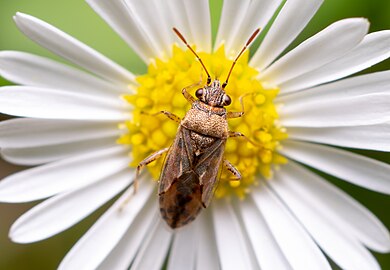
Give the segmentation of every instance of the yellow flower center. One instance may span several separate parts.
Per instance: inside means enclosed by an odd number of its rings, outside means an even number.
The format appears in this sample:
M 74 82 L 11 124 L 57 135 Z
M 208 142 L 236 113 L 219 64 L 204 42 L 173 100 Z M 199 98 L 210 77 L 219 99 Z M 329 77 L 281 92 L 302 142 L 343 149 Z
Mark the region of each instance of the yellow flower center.
M 276 124 L 278 115 L 273 101 L 280 89 L 266 89 L 257 78 L 258 72 L 248 65 L 249 52 L 247 51 L 238 61 L 229 80 L 229 83 L 225 90 L 232 100 L 232 105 L 227 107 L 227 111 L 241 111 L 239 97 L 245 95 L 243 99 L 245 109 L 245 113 L 241 118 L 229 119 L 229 129 L 245 134 L 256 146 L 241 137 L 228 139 L 224 155 L 240 172 L 242 176 L 241 181 L 231 181 L 235 177 L 222 165 L 219 183 L 214 196 L 220 198 L 234 194 L 243 198 L 257 182 L 260 177 L 271 178 L 273 166 L 286 162 L 286 160 L 276 152 L 279 142 L 287 137 L 284 129 Z M 174 45 L 173 50 L 173 56 L 167 61 L 157 59 L 149 65 L 147 74 L 137 77 L 138 86 L 135 94 L 123 96 L 133 107 L 133 118 L 122 125 L 121 128 L 127 129 L 127 133 L 118 139 L 118 143 L 131 146 L 132 161 L 131 166 L 136 167 L 141 161 L 154 152 L 171 145 L 178 129 L 178 124 L 163 115 L 150 115 L 163 110 L 168 111 L 182 118 L 191 106 L 182 95 L 181 90 L 186 87 L 202 80 L 200 86 L 189 90 L 193 97 L 197 88 L 203 87 L 206 83 L 206 76 L 199 63 L 189 50 L 185 51 Z M 225 79 L 233 61 L 227 58 L 223 46 L 213 53 L 198 53 L 213 78 Z M 147 166 L 154 179 L 158 180 L 165 158 L 161 158 Z

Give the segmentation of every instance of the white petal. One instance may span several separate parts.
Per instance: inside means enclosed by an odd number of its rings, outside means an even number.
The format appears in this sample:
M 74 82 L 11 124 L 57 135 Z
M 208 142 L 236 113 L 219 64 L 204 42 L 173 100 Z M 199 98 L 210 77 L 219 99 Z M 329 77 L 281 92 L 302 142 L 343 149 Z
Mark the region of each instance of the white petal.
M 254 204 L 252 199 L 249 198 L 243 201 L 242 201 L 239 207 L 242 217 L 245 228 L 248 234 L 248 237 L 251 243 L 259 265 L 262 270 L 285 269 L 291 269 L 290 265 L 283 254 L 271 232 L 266 223 L 263 217 Z
M 390 123 L 382 123 L 384 124 L 370 125 L 366 125 L 351 127 L 332 127 L 316 128 L 294 127 L 289 127 L 288 130 L 289 138 L 292 139 L 303 140 L 334 145 L 353 148 L 374 150 L 379 151 L 385 151 L 390 152 L 390 141 L 388 138 L 388 134 L 390 134 Z
M 122 190 L 133 180 L 134 174 L 130 170 L 126 170 L 108 177 L 96 183 L 91 184 L 82 188 L 65 193 L 51 198 L 36 206 L 21 216 L 12 226 L 10 232 L 10 237 L 13 242 L 22 243 L 29 243 L 45 239 L 63 231 L 79 222 Z
M 209 0 L 195 0 L 197 1 L 189 0 L 182 1 L 185 5 L 185 9 L 188 19 L 189 25 L 191 32 L 191 36 L 196 45 L 197 49 L 200 51 L 211 52 L 211 20 L 210 15 Z M 184 10 L 180 11 L 184 13 Z
M 19 172 L 5 178 L 0 183 L 0 201 L 13 203 L 18 202 L 26 202 L 45 198 L 63 192 L 90 184 L 124 169 L 128 166 L 129 159 L 126 155 L 127 149 L 122 146 L 118 146 L 111 148 L 97 151 L 55 162 L 38 167 Z
M 308 103 L 301 107 L 299 104 L 285 104 L 280 109 L 281 121 L 282 125 L 287 127 L 291 126 L 300 127 L 326 127 L 347 126 L 366 125 L 382 123 L 390 120 L 389 107 L 390 109 L 390 93 L 380 94 L 375 94 L 369 94 L 336 99 L 330 98 L 325 98 Z
M 110 60 L 106 57 L 79 41 L 65 33 L 41 20 L 26 14 L 21 13 L 17 13 L 14 19 L 19 29 L 27 36 L 34 41 L 56 54 L 86 69 L 87 70 L 108 80 L 124 85 L 124 87 L 128 84 L 134 82 L 134 75 L 129 72 L 122 67 Z
M 116 246 L 111 252 L 99 266 L 98 269 L 101 270 L 113 269 L 118 270 L 127 270 L 132 262 L 140 247 L 144 241 L 150 234 L 155 223 L 158 223 L 158 219 L 160 219 L 158 212 L 157 214 L 156 200 L 151 199 L 143 208 L 129 228 L 120 241 Z
M 317 176 L 317 175 L 290 161 L 278 174 L 283 182 L 283 187 L 289 189 L 294 196 L 305 199 L 307 204 L 324 218 L 330 221 L 346 234 L 352 236 L 370 248 L 380 252 L 388 252 L 390 249 L 390 236 L 388 231 L 374 215 L 367 209 L 347 194 L 333 185 Z
M 217 49 L 225 42 L 225 50 L 229 55 L 234 56 L 240 51 L 252 33 L 258 28 L 263 30 L 280 4 L 281 0 L 265 0 L 263 1 L 258 0 L 254 1 L 224 1 L 219 28 L 215 45 L 215 49 Z
M 117 244 L 142 210 L 152 193 L 154 185 L 152 182 L 145 178 L 140 181 L 140 184 L 136 194 L 133 194 L 133 188 L 131 188 L 120 197 L 110 209 L 105 212 L 99 219 L 75 245 L 71 249 L 62 261 L 58 269 L 62 270 L 67 269 L 73 270 L 76 269 L 95 269 L 106 257 Z M 126 200 L 131 196 L 131 200 L 126 204 L 124 204 Z
M 198 219 L 195 222 L 176 231 L 175 230 L 172 246 L 170 252 L 167 268 L 167 270 L 183 270 L 181 269 L 191 270 L 195 269 L 195 259 L 197 243 L 199 236 L 199 231 L 197 227 Z
M 274 14 L 276 10 L 280 5 L 282 1 L 280 0 L 254 0 L 256 1 L 251 1 L 244 17 L 240 24 L 235 26 L 234 32 L 226 33 L 230 40 L 226 43 L 231 47 L 225 49 L 231 48 L 228 51 L 234 52 L 236 54 L 241 50 L 248 39 L 255 30 L 259 28 L 261 30 L 265 29 L 267 24 L 270 20 Z
M 44 119 L 19 118 L 0 122 L 0 147 L 5 148 L 20 148 L 37 147 L 47 145 L 63 144 L 76 141 L 91 140 L 113 136 L 119 136 L 121 132 L 116 123 L 107 122 L 87 121 L 48 120 Z
M 16 116 L 27 117 L 32 117 L 48 119 L 91 120 L 124 120 L 129 119 L 129 115 L 126 111 L 127 104 L 118 97 L 117 100 L 104 99 L 80 94 L 70 93 L 60 90 L 22 86 L 7 86 L 0 88 L 0 112 Z
M 112 0 L 108 1 L 102 0 L 85 0 L 92 8 L 95 12 L 99 14 L 124 41 L 147 63 L 155 56 L 158 54 L 151 44 L 151 42 L 147 36 L 135 20 L 134 16 L 124 2 L 120 0 Z
M 180 47 L 185 48 L 182 42 L 173 33 L 172 28 L 175 27 L 182 33 L 190 45 L 195 46 L 197 51 L 210 52 L 212 40 L 211 33 L 211 21 L 209 4 L 209 0 L 199 0 L 195 1 L 189 0 L 181 1 L 183 0 L 172 0 L 167 2 L 157 1 L 159 9 L 163 10 L 164 19 L 172 37 L 171 41 L 177 43 Z
M 164 22 L 161 10 L 159 10 L 155 0 L 146 1 L 138 0 L 123 0 L 124 3 L 136 24 L 139 29 L 147 36 L 150 41 L 151 45 L 155 50 L 154 57 L 158 56 L 161 57 L 166 53 L 169 55 L 171 50 L 171 45 L 169 36 L 173 34 L 165 27 L 165 20 Z
M 221 269 L 226 270 L 235 269 L 257 269 L 256 263 L 251 253 L 250 245 L 246 241 L 244 233 L 239 223 L 239 221 L 233 210 L 231 203 L 226 200 L 215 200 L 213 207 L 213 215 L 214 229 L 216 237 L 216 241 L 221 265 Z
M 337 177 L 344 180 L 371 190 L 387 194 L 390 194 L 390 165 L 379 161 L 336 148 L 320 145 L 289 140 L 283 141 L 283 148 L 279 152 L 293 159 Z
M 302 43 L 273 64 L 261 73 L 259 79 L 269 81 L 274 85 L 278 85 L 291 79 L 311 71 L 340 57 L 360 43 L 368 31 L 369 24 L 366 19 L 358 18 L 352 18 L 339 21 L 331 25 L 312 37 Z
M 250 65 L 256 68 L 260 71 L 264 70 L 267 67 L 276 59 L 299 34 L 307 24 L 316 12 L 324 0 L 314 0 L 310 1 L 304 0 L 293 0 L 291 1 L 287 1 L 280 12 L 277 17 L 259 48 L 250 61 Z
M 81 93 L 112 98 L 130 91 L 128 87 L 125 87 L 121 84 L 114 84 L 106 81 L 82 71 L 50 59 L 23 52 L 9 51 L 0 51 L 0 75 L 8 80 L 18 84 L 41 87 L 54 88 L 77 93 Z
M 378 63 L 390 57 L 390 30 L 381 31 L 368 34 L 359 45 L 342 57 L 330 63 L 310 72 L 295 78 L 280 85 L 280 87 L 284 93 L 292 92 L 342 78 L 358 72 Z
M 182 0 L 171 0 L 169 1 L 156 1 L 160 3 L 160 7 L 163 11 L 167 23 L 170 28 L 175 27 L 184 35 L 189 44 L 196 45 L 198 41 L 193 39 L 192 35 L 188 17 L 184 1 Z M 180 41 L 176 35 L 172 34 L 172 41 L 177 43 L 181 48 L 186 49 L 186 46 Z
M 273 189 L 285 203 L 310 234 L 325 253 L 337 264 L 343 269 L 380 269 L 373 256 L 355 239 L 349 234 L 340 230 L 338 222 L 328 217 L 318 208 L 313 205 L 313 198 L 309 199 L 304 196 L 306 194 L 298 193 L 283 182 L 283 178 L 290 178 L 295 176 L 284 174 L 276 174 L 274 179 L 269 183 Z M 330 204 L 331 196 L 324 202 Z M 333 209 L 335 212 L 339 209 Z
M 168 253 L 171 240 L 172 236 L 172 232 L 166 227 L 161 218 L 159 218 L 153 225 L 153 227 L 149 233 L 148 237 L 144 241 L 143 245 L 140 249 L 130 269 L 131 270 L 137 270 L 141 269 L 150 270 L 158 270 L 162 269 L 162 267 Z
M 372 73 L 354 77 L 323 85 L 301 91 L 278 97 L 276 103 L 291 104 L 295 106 L 306 106 L 307 103 L 318 102 L 326 98 L 335 100 L 342 98 L 354 97 L 368 94 L 381 93 L 390 93 L 390 71 L 382 71 L 380 72 Z
M 235 1 L 237 0 L 224 0 L 223 3 L 222 11 L 217 35 L 214 47 L 214 50 L 216 50 L 223 44 L 225 44 L 225 49 L 228 54 L 236 55 L 236 52 L 231 52 L 231 42 L 227 42 L 232 38 L 235 37 L 235 33 L 243 20 L 247 12 L 250 2 L 249 0 Z
M 117 146 L 116 142 L 117 136 L 104 138 L 91 140 L 80 141 L 62 144 L 35 147 L 23 148 L 4 148 L 0 150 L 0 153 L 3 158 L 10 163 L 28 166 L 32 166 L 52 162 L 73 156 L 82 154 L 101 149 Z
M 220 269 L 219 260 L 216 244 L 215 237 L 215 233 L 213 228 L 211 215 L 211 211 L 206 210 L 201 213 L 196 222 L 198 222 L 198 239 L 197 244 L 198 244 L 196 252 L 197 252 L 196 263 L 196 269 L 199 270 L 209 269 L 218 270 Z
M 175 18 L 177 17 L 182 18 L 187 16 L 183 9 L 178 12 L 177 8 L 175 4 L 175 0 L 167 1 L 152 0 L 154 1 L 150 4 L 154 6 L 154 12 L 158 13 L 159 21 L 157 28 L 161 35 L 163 33 L 164 37 L 163 37 L 166 50 L 164 53 L 169 56 L 172 54 L 172 46 L 175 42 L 179 42 L 179 41 L 173 31 L 173 26 L 179 29 L 185 33 L 189 33 L 189 29 L 184 29 L 180 27 L 180 24 L 176 23 Z M 181 42 L 178 44 L 184 49 L 186 49 L 185 45 Z M 174 7 L 174 10 L 170 9 Z
M 252 196 L 256 205 L 261 212 L 271 231 L 283 253 L 293 269 L 312 269 L 331 269 L 331 268 L 325 257 L 304 229 L 285 207 L 282 203 L 269 189 L 264 183 L 261 183 L 258 189 L 253 191 Z

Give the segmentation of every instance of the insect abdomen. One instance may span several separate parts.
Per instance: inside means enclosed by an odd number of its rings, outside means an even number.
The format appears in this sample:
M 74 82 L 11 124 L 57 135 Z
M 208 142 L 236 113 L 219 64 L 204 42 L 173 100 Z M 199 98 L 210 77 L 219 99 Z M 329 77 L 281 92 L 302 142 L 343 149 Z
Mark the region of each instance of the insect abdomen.
M 203 207 L 202 202 L 202 193 L 198 178 L 194 172 L 187 172 L 179 178 L 175 180 L 166 192 L 161 194 L 159 199 L 161 216 L 172 229 L 178 228 L 187 224 L 194 220 Z

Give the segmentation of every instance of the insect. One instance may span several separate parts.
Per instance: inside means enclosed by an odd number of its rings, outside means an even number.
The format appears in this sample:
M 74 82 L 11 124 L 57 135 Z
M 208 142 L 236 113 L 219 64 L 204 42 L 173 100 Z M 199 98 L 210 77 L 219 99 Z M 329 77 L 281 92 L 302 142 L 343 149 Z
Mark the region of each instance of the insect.
M 226 142 L 229 137 L 236 137 L 245 136 L 238 132 L 229 131 L 227 119 L 241 117 L 244 113 L 242 98 L 240 100 L 242 112 L 227 112 L 225 106 L 231 105 L 231 99 L 224 91 L 232 71 L 239 57 L 259 33 L 259 28 L 253 33 L 232 64 L 226 80 L 222 85 L 218 79 L 211 81 L 211 77 L 204 64 L 198 55 L 189 45 L 184 37 L 177 29 L 173 28 L 176 34 L 197 58 L 207 75 L 207 85 L 197 90 L 195 94 L 197 98 L 196 100 L 185 88 L 181 91 L 183 95 L 192 106 L 182 120 L 177 116 L 167 111 L 162 111 L 153 115 L 162 114 L 179 123 L 177 134 L 171 147 L 165 148 L 154 153 L 143 160 L 137 167 L 136 180 L 143 167 L 159 158 L 167 152 L 167 154 L 159 180 L 159 202 L 161 216 L 172 229 L 186 225 L 195 219 L 201 210 L 210 204 L 217 182 L 218 172 L 222 164 L 233 174 L 235 180 L 241 180 L 241 173 L 227 160 L 223 156 Z M 135 181 L 135 191 L 137 186 L 137 181 Z

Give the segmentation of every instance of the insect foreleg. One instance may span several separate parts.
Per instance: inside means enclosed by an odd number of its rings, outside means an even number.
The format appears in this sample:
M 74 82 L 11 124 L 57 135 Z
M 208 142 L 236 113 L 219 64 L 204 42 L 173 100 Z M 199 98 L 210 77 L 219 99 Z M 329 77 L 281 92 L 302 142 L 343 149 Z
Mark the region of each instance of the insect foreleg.
M 227 119 L 236 118 L 242 117 L 243 116 L 245 112 L 243 100 L 244 97 L 252 95 L 254 96 L 257 94 L 255 93 L 247 93 L 243 95 L 242 94 L 239 98 L 239 100 L 241 107 L 241 111 L 239 112 L 227 112 Z
M 241 174 L 238 170 L 238 169 L 234 167 L 235 166 L 231 164 L 228 160 L 224 159 L 223 162 L 223 163 L 229 172 L 234 175 L 234 178 L 229 180 L 236 180 L 238 181 L 242 179 Z
M 242 112 L 227 112 L 227 118 L 229 119 L 233 118 L 237 118 L 242 117 L 242 116 L 244 113 L 244 111 L 240 111 Z
M 194 102 L 195 102 L 196 99 L 190 94 L 188 93 L 186 88 L 183 88 L 182 91 L 183 96 L 187 99 L 188 102 L 192 104 Z
M 189 89 L 200 85 L 202 81 L 202 75 L 200 79 L 198 82 L 186 87 L 182 89 L 182 93 L 185 98 L 186 98 L 188 102 L 192 104 L 196 99 L 189 93 L 188 93 L 187 89 Z
M 181 118 L 174 114 L 168 111 L 162 110 L 164 111 L 162 111 L 155 113 L 151 114 L 144 112 L 141 113 L 146 114 L 152 116 L 156 116 L 160 114 L 164 114 L 166 116 L 170 119 L 178 123 L 180 123 L 181 119 Z
M 239 132 L 229 131 L 228 130 L 228 135 L 229 139 L 231 137 L 242 137 L 246 140 L 253 145 L 257 147 L 263 148 L 262 146 L 254 142 L 247 137 L 243 134 Z

